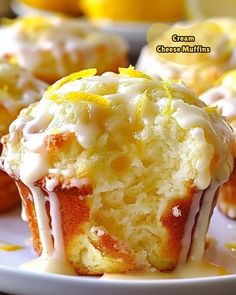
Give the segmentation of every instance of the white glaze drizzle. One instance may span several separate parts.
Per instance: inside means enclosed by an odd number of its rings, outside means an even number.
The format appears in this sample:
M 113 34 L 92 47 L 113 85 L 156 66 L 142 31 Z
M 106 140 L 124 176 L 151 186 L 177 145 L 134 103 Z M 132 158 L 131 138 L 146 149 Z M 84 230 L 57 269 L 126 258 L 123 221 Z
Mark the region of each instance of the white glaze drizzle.
M 16 65 L 7 62 L 3 60 L 0 60 L 0 82 L 2 88 L 0 90 L 0 105 L 1 113 L 6 111 L 9 115 L 7 119 L 14 120 L 22 108 L 26 107 L 31 103 L 38 101 L 42 96 L 44 91 L 48 85 L 32 76 L 30 73 Z M 7 123 L 3 121 L 3 124 L 0 124 L 0 136 L 7 132 L 8 127 Z

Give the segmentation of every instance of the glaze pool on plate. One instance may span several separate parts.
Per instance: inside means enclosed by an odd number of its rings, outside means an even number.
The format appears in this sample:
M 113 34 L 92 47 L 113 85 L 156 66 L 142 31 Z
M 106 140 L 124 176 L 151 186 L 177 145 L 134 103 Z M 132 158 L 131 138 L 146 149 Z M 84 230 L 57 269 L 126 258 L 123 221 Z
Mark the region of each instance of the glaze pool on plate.
M 223 245 L 236 239 L 236 222 L 227 220 L 216 209 L 214 213 L 209 232 L 209 236 L 217 240 L 216 244 L 211 246 L 206 253 L 206 257 L 211 261 L 221 265 L 233 273 L 232 275 L 219 276 L 215 277 L 208 277 L 180 279 L 160 279 L 156 280 L 150 279 L 133 279 L 122 277 L 118 279 L 106 277 L 84 277 L 80 276 L 76 277 L 41 273 L 27 271 L 17 268 L 22 264 L 36 257 L 30 242 L 30 235 L 26 223 L 21 220 L 19 210 L 0 216 L 0 240 L 11 243 L 26 246 L 23 250 L 12 252 L 6 252 L 0 251 L 0 291 L 14 294 L 35 295 L 55 295 L 61 294 L 72 295 L 111 295 L 125 294 L 134 295 L 150 295 L 154 294 L 177 295 L 193 294 L 210 295 L 208 294 L 220 295 L 225 294 L 230 295 L 234 295 L 236 291 L 236 258 Z

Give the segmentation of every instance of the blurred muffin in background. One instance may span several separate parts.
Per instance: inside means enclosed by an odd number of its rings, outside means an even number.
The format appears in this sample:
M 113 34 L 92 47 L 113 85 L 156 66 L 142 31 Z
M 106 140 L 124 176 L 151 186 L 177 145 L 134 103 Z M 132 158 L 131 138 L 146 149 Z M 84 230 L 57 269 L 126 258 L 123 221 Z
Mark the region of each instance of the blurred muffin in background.
M 90 19 L 97 20 L 131 21 L 147 22 L 162 21 L 177 21 L 183 17 L 184 11 L 183 4 L 184 0 L 146 0 L 145 2 L 142 0 L 80 0 L 81 9 Z
M 18 0 L 19 3 L 22 3 L 34 8 L 39 9 L 51 11 L 64 13 L 66 14 L 77 15 L 80 13 L 79 4 L 79 0 L 32 0 Z
M 39 102 L 23 110 L 11 126 L 9 135 L 3 138 L 2 168 L 17 182 L 33 238 L 35 249 L 40 256 L 41 270 L 52 272 L 71 273 L 72 269 L 79 274 L 96 274 L 138 271 L 172 270 L 190 260 L 201 261 L 204 252 L 205 238 L 219 185 L 228 180 L 233 166 L 231 151 L 234 140 L 233 132 L 221 115 L 198 99 L 193 92 L 179 82 L 163 81 L 159 76 L 149 76 L 131 68 L 120 68 L 120 75 L 109 72 L 99 76 L 94 69 L 72 74 L 60 80 L 51 86 Z
M 168 58 L 164 58 L 148 46 L 144 47 L 141 52 L 137 64 L 137 69 L 153 74 L 161 72 L 164 79 L 180 79 L 197 94 L 201 93 L 212 87 L 221 75 L 232 68 L 236 67 L 236 23 L 235 19 L 227 18 L 218 18 L 200 22 L 187 22 L 179 23 L 180 26 L 190 27 L 193 32 L 196 25 L 196 33 L 193 34 L 196 39 L 196 46 L 203 45 L 207 46 L 211 42 L 209 34 L 214 35 L 214 32 L 207 31 L 207 26 L 215 26 L 215 29 L 218 29 L 217 34 L 219 34 L 218 38 L 215 38 L 215 44 L 211 47 L 211 51 L 207 53 L 205 59 L 202 58 L 202 53 L 193 53 L 195 58 L 194 63 L 188 63 L 189 53 L 176 53 L 177 56 L 182 58 L 182 62 L 177 63 Z M 169 42 L 164 33 L 160 43 L 161 45 Z M 183 42 L 175 42 L 174 46 L 182 46 Z M 176 24 L 176 28 L 178 28 L 178 24 Z M 186 35 L 188 35 L 189 31 L 187 31 Z M 187 44 L 191 46 L 191 42 Z
M 80 21 L 70 18 L 55 16 L 27 16 L 12 20 L 5 20 L 4 24 L 0 27 L 0 38 L 4 41 L 0 48 L 0 56 L 17 63 L 27 69 L 37 77 L 49 83 L 51 83 L 64 76 L 78 70 L 93 67 L 97 68 L 98 72 L 102 73 L 106 71 L 117 71 L 119 66 L 123 66 L 127 65 L 127 45 L 123 39 L 103 32 L 84 21 Z
M 200 97 L 204 102 L 211 106 L 216 107 L 222 112 L 222 115 L 226 117 L 228 121 L 231 125 L 234 131 L 235 136 L 236 138 L 236 69 L 223 75 L 219 81 L 216 86 L 203 93 Z M 227 216 L 232 219 L 236 219 L 236 143 L 235 141 L 234 152 L 234 169 L 228 182 L 227 182 L 221 187 L 219 197 L 219 207 L 222 212 Z
M 1 137 L 8 132 L 8 128 L 11 122 L 16 118 L 19 113 L 21 109 L 38 100 L 39 100 L 47 86 L 44 82 L 38 80 L 25 70 L 14 64 L 9 63 L 5 61 L 1 60 L 0 63 L 0 137 Z M 15 183 L 10 179 L 8 175 L 1 171 L 0 172 L 0 212 L 2 212 L 12 208 L 19 203 L 19 195 L 16 188 Z M 0 142 L 0 151 L 2 150 L 2 146 Z

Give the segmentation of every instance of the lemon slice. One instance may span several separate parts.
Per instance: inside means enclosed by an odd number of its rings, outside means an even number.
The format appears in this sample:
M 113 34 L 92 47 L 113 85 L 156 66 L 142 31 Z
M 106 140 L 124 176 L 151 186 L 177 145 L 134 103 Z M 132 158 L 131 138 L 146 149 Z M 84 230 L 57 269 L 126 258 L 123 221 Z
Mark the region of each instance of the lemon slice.
M 219 17 L 224 16 L 222 17 L 231 16 L 236 16 L 236 1 L 234 0 L 226 0 L 228 1 L 222 0 L 185 0 L 185 8 L 187 16 L 190 19 L 202 19 L 212 17 Z
M 134 67 L 130 65 L 128 68 L 119 68 L 119 74 L 122 75 L 123 75 L 135 78 L 143 78 L 151 80 L 153 80 L 151 76 L 147 75 L 140 71 L 136 70 L 135 69 Z

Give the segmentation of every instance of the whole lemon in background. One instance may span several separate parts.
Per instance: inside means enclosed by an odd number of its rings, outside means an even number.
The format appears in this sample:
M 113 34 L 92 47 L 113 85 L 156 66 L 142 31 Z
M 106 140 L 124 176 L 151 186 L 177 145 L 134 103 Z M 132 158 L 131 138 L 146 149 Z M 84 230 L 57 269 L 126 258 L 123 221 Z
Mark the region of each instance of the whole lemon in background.
M 162 21 L 176 21 L 182 18 L 184 14 L 184 0 L 119 0 L 80 0 L 81 9 L 85 14 L 87 16 L 92 19 L 109 19 L 121 21 L 141 21 L 145 22 Z
M 79 13 L 79 1 L 77 0 L 32 0 L 21 0 L 21 2 L 27 5 L 31 6 L 35 8 L 41 9 L 54 11 L 72 14 L 76 14 L 75 15 Z

